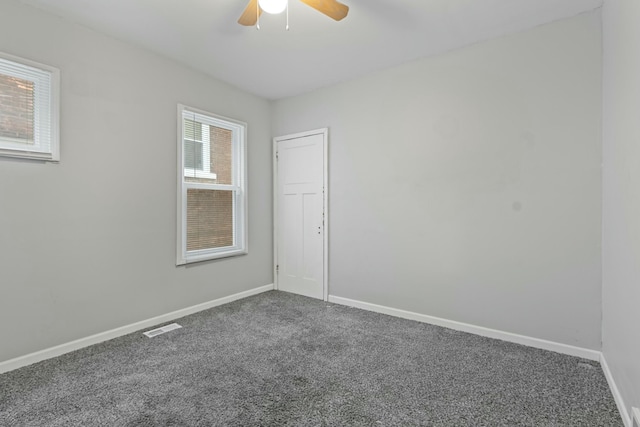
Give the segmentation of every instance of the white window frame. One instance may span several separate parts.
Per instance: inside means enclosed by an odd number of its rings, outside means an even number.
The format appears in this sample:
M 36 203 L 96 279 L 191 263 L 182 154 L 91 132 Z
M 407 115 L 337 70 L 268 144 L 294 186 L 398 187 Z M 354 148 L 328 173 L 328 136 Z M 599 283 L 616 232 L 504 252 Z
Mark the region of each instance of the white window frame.
M 247 212 L 246 143 L 247 127 L 246 123 L 180 104 L 178 104 L 178 119 L 177 168 L 178 186 L 177 209 L 177 265 L 181 265 L 214 259 L 242 255 L 248 253 L 248 221 Z M 188 168 L 184 168 L 184 149 L 183 142 L 185 138 L 183 121 L 185 117 L 185 113 L 203 123 L 232 131 L 232 185 L 185 182 L 185 177 L 194 177 L 194 175 L 187 175 Z M 187 189 L 200 189 L 234 191 L 234 245 L 226 247 L 205 249 L 193 251 L 187 251 Z M 196 177 L 202 177 L 201 172 Z
M 34 143 L 32 147 L 25 147 L 25 144 L 15 140 L 0 137 L 0 156 L 9 157 L 42 160 L 56 162 L 60 161 L 59 135 L 60 72 L 57 68 L 22 58 L 0 52 L 0 61 L 4 67 L 0 73 L 32 82 L 36 88 L 34 95 Z

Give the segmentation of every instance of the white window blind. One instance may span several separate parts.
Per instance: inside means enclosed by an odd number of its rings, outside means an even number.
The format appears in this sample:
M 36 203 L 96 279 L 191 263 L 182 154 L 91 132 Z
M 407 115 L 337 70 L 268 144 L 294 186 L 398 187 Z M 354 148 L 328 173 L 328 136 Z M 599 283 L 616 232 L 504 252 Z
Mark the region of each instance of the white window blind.
M 59 78 L 59 71 L 52 67 L 4 54 L 0 54 L 0 155 L 12 157 L 22 157 L 55 161 L 59 160 L 58 132 Z

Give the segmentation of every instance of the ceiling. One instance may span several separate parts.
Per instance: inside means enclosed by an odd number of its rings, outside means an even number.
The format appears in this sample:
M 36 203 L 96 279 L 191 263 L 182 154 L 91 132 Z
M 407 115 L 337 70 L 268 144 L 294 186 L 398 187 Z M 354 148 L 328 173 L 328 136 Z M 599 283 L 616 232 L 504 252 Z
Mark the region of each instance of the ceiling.
M 93 29 L 173 59 L 254 94 L 269 99 L 277 99 L 296 95 L 363 75 L 367 73 L 483 40 L 518 31 L 600 7 L 603 0 L 340 0 L 350 7 L 349 15 L 342 21 L 335 22 L 297 0 L 290 0 L 290 31 L 285 31 L 285 16 L 262 14 L 260 31 L 253 27 L 243 27 L 236 23 L 249 0 L 19 0 Z

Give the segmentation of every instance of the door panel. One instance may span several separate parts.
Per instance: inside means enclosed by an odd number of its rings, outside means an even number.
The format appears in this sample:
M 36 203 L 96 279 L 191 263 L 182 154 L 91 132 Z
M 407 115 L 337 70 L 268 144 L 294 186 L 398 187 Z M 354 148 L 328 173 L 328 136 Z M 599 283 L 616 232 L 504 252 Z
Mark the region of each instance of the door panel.
M 276 145 L 277 155 L 277 200 L 278 208 L 277 219 L 278 231 L 277 240 L 278 289 L 321 299 L 324 299 L 324 227 L 323 223 L 324 205 L 324 134 L 316 134 L 278 141 Z

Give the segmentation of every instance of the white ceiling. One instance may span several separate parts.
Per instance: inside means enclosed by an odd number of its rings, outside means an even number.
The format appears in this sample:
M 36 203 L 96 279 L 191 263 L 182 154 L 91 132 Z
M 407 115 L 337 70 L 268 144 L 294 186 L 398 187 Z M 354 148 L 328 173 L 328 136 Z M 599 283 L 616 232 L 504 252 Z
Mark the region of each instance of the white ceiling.
M 277 99 L 303 93 L 381 69 L 490 38 L 518 31 L 600 7 L 603 0 L 340 0 L 351 8 L 349 14 L 343 21 L 335 22 L 297 0 L 290 0 L 290 31 L 285 31 L 284 15 L 261 15 L 261 30 L 251 27 L 243 27 L 235 23 L 249 0 L 19 0 L 70 20 L 181 62 L 261 97 Z

